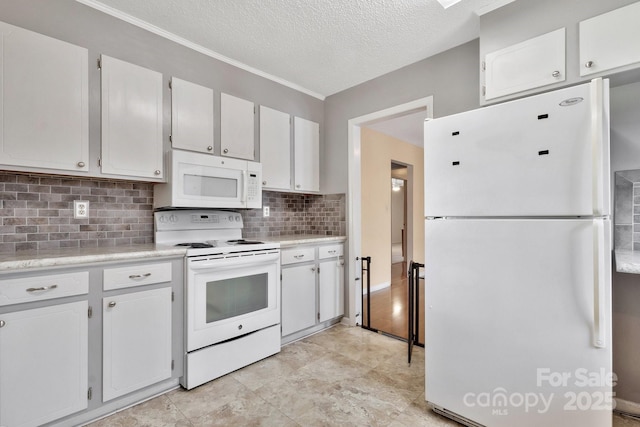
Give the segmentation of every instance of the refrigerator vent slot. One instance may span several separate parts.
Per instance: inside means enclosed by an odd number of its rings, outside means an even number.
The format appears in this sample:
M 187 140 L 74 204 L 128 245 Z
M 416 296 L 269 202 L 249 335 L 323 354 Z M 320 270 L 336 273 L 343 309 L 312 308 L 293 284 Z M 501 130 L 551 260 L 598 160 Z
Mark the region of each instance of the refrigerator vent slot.
M 459 161 L 453 161 L 452 164 L 453 166 L 457 166 L 461 164 L 460 163 Z
M 538 117 L 538 120 L 546 119 L 550 116 L 547 114 L 544 114 L 536 116 Z
M 453 133 L 452 131 L 452 136 L 457 136 L 461 133 L 458 131 L 454 131 Z
M 538 151 L 538 155 L 542 156 L 543 155 L 547 155 L 549 154 L 549 150 L 540 150 L 542 151 Z

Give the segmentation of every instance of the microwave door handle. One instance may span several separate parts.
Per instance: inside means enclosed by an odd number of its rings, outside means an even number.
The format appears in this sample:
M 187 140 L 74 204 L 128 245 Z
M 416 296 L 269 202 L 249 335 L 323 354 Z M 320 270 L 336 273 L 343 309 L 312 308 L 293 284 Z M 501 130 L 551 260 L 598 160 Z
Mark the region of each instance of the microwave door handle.
M 242 171 L 242 190 L 241 201 L 244 205 L 244 207 L 246 207 L 247 199 L 248 187 L 247 170 L 245 169 L 243 170 Z

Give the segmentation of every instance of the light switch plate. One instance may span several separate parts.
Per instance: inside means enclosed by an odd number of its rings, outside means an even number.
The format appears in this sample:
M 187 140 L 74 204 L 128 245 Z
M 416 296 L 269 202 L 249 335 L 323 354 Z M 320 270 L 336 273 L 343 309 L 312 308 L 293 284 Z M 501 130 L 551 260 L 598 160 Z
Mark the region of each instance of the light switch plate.
M 89 201 L 75 200 L 74 201 L 74 218 L 77 219 L 88 218 L 89 216 Z

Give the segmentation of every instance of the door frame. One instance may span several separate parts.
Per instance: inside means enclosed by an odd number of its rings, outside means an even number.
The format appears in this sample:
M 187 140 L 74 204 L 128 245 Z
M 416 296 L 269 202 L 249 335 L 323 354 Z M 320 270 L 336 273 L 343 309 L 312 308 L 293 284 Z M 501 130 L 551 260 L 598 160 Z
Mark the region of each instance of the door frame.
M 433 118 L 433 96 L 429 96 L 357 117 L 348 120 L 348 192 L 347 215 L 348 251 L 350 260 L 348 266 L 348 309 L 349 317 L 344 319 L 350 326 L 362 325 L 362 314 L 360 310 L 362 302 L 361 282 L 362 282 L 360 261 L 361 253 L 361 227 L 360 223 L 361 213 L 361 126 L 400 116 L 417 111 L 426 109 L 428 119 Z

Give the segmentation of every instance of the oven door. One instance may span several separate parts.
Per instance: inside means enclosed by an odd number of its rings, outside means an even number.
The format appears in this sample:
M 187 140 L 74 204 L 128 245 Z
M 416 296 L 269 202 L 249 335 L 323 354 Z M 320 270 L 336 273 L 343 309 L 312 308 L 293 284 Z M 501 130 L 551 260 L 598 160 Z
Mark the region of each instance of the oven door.
M 279 253 L 271 253 L 258 256 L 251 256 L 249 261 L 243 261 L 241 257 L 213 260 L 191 258 L 187 260 L 187 352 L 241 336 L 254 331 L 280 323 Z

